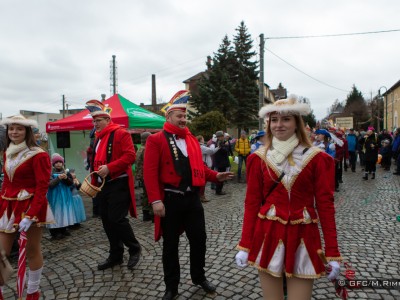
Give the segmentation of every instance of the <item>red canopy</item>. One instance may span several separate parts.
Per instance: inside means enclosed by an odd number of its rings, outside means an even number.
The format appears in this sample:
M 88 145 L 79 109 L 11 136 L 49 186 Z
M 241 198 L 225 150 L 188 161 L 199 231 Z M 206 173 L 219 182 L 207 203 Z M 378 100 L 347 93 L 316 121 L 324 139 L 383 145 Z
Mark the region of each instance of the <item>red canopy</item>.
M 111 114 L 113 122 L 122 126 L 123 127 L 131 129 L 144 129 L 152 131 L 162 128 L 165 118 L 159 115 L 153 113 L 131 102 L 120 95 L 116 94 L 103 102 L 112 109 Z M 46 125 L 46 132 L 50 133 L 53 132 L 69 131 L 88 130 L 93 129 L 92 117 L 87 109 L 73 115 L 54 122 L 48 122 Z

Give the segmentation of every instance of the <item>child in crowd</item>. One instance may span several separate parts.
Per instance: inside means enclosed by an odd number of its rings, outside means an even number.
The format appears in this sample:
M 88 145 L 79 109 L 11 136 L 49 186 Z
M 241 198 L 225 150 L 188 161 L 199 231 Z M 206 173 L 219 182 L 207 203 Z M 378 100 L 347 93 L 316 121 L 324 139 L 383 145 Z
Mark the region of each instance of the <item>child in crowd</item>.
M 391 166 L 391 160 L 392 154 L 390 141 L 388 139 L 384 139 L 381 144 L 382 146 L 379 151 L 382 156 L 381 165 L 384 169 L 384 170 L 389 171 Z
M 85 209 L 82 198 L 79 193 L 79 190 L 81 186 L 81 184 L 77 178 L 76 179 L 75 169 L 70 169 L 68 173 L 70 174 L 73 180 L 73 184 L 70 187 L 72 195 L 72 204 L 73 210 L 75 217 L 76 223 L 73 225 L 69 226 L 69 228 L 74 229 L 80 228 L 81 227 L 80 223 L 86 221 L 86 216 Z
M 48 225 L 52 239 L 61 239 L 71 234 L 67 231 L 67 227 L 76 223 L 76 219 L 74 213 L 72 203 L 72 193 L 70 188 L 73 184 L 73 179 L 70 173 L 67 173 L 64 168 L 64 158 L 59 154 L 56 153 L 52 155 L 51 162 L 53 167 L 50 180 L 49 189 L 47 195 L 48 200 L 54 216 L 56 223 Z

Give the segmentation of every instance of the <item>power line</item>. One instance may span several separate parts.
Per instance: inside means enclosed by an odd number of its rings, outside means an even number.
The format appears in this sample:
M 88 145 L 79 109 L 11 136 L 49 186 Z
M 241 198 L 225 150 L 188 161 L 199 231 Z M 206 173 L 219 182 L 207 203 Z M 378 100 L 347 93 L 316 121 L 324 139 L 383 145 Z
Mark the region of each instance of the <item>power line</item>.
M 350 91 L 342 89 L 329 84 L 322 81 L 306 73 L 295 66 L 279 56 L 267 48 L 264 49 L 266 50 L 276 57 L 284 62 L 301 73 L 314 80 L 322 84 L 335 89 L 348 93 Z
M 277 37 L 267 37 L 264 39 L 293 39 L 312 38 L 319 38 L 328 37 L 347 36 L 361 35 L 374 34 L 385 33 L 392 32 L 396 32 L 400 31 L 400 29 L 394 29 L 392 30 L 388 30 L 374 31 L 368 32 L 350 33 L 332 34 L 318 35 L 298 36 Z

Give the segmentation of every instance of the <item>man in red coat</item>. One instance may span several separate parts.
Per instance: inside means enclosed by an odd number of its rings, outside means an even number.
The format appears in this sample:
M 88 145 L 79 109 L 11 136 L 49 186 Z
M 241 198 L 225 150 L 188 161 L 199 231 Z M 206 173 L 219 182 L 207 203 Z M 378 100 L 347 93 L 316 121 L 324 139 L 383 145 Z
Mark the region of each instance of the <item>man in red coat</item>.
M 136 217 L 136 205 L 134 191 L 134 180 L 132 170 L 132 165 L 135 161 L 136 155 L 130 134 L 122 127 L 112 122 L 111 117 L 104 104 L 96 100 L 91 100 L 86 103 L 91 113 L 95 127 L 95 131 L 96 138 L 93 147 L 92 161 L 90 165 L 91 171 L 97 172 L 92 177 L 92 184 L 100 187 L 102 180 L 106 181 L 101 191 L 97 194 L 96 198 L 99 203 L 100 214 L 103 226 L 110 244 L 109 257 L 103 262 L 98 265 L 98 270 L 104 270 L 123 263 L 124 244 L 129 250 L 129 259 L 127 265 L 128 269 L 132 270 L 138 262 L 140 257 L 141 247 L 135 236 L 127 218 L 129 209 L 131 216 Z
M 155 240 L 158 241 L 163 235 L 163 253 L 162 257 L 166 290 L 163 300 L 174 299 L 178 294 L 178 287 L 180 279 L 180 271 L 178 247 L 180 234 L 185 230 L 190 246 L 190 270 L 192 282 L 200 286 L 208 293 L 214 292 L 217 288 L 205 278 L 206 234 L 204 212 L 199 195 L 199 188 L 205 185 L 206 180 L 216 182 L 231 179 L 234 174 L 230 172 L 224 172 L 218 173 L 209 169 L 202 161 L 202 155 L 199 143 L 186 126 L 186 104 L 174 104 L 168 109 L 163 130 L 148 137 L 146 145 L 146 150 L 144 160 L 144 179 L 149 201 L 152 205 L 155 217 Z

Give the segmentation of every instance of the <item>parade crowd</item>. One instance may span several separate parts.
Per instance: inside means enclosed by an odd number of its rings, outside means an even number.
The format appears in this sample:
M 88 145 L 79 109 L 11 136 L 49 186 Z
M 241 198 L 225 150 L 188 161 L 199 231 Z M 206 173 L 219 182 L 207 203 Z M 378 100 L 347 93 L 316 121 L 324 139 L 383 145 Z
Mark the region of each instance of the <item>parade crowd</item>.
M 383 130 L 377 133 L 371 125 L 364 129 L 326 127 L 310 129 L 301 117 L 310 113 L 308 104 L 298 102 L 294 96 L 263 106 L 258 115 L 265 120 L 265 129 L 251 132 L 242 129 L 237 139 L 222 130 L 211 132 L 207 138 L 193 135 L 187 127 L 186 103 L 189 97 L 168 107 L 164 128 L 156 133 L 142 132 L 140 149 L 136 150 L 129 132 L 112 121 L 111 109 L 98 100 L 90 100 L 86 104 L 94 123 L 87 160 L 90 173 L 90 187 L 97 191 L 93 196 L 93 216 L 100 218 L 109 243 L 109 250 L 104 260 L 99 262 L 97 269 L 104 270 L 123 264 L 123 255 L 126 248 L 130 256 L 125 266 L 132 271 L 141 259 L 142 247 L 127 216 L 138 217 L 135 195 L 135 186 L 142 189 L 141 198 L 142 220 L 154 222 L 154 241 L 162 240 L 162 261 L 165 287 L 164 300 L 174 299 L 178 296 L 181 277 L 179 258 L 179 237 L 185 231 L 190 247 L 190 276 L 193 284 L 199 286 L 207 293 L 214 293 L 217 288 L 205 273 L 207 232 L 203 205 L 212 200 L 206 197 L 204 191 L 208 181 L 216 197 L 226 195 L 229 187 L 225 182 L 234 178 L 239 183 L 246 183 L 242 234 L 237 246 L 235 261 L 238 268 L 253 266 L 257 269 L 264 299 L 280 299 L 301 300 L 311 299 L 314 280 L 326 275 L 334 283 L 340 273 L 342 258 L 338 245 L 335 218 L 334 197 L 343 182 L 343 172 L 360 172 L 360 181 L 375 180 L 377 167 L 400 176 L 400 127 L 393 132 Z M 33 300 L 40 300 L 40 282 L 44 266 L 41 244 L 44 228 L 48 229 L 53 241 L 66 238 L 86 221 L 86 213 L 80 193 L 83 184 L 75 176 L 75 169 L 66 169 L 64 157 L 57 153 L 49 156 L 35 136 L 37 122 L 18 115 L 3 119 L 1 124 L 6 129 L 2 142 L 4 179 L 0 196 L 0 246 L 8 257 L 19 240 L 18 273 L 17 277 L 18 297 Z M 4 282 L 0 287 L 0 300 L 5 287 Z M 357 160 L 362 170 L 356 170 Z

